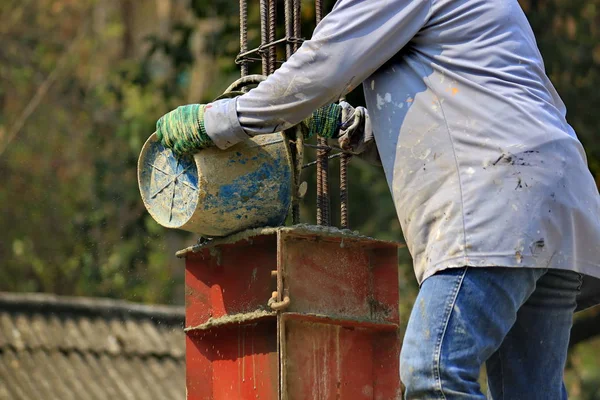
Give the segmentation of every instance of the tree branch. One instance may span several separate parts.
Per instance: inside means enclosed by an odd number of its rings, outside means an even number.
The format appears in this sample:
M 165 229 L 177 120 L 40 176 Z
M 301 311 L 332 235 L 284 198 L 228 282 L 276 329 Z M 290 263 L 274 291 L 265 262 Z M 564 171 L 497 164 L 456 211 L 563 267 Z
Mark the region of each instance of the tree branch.
M 64 52 L 60 57 L 55 67 L 38 88 L 36 92 L 22 112 L 18 119 L 13 124 L 6 134 L 5 138 L 0 137 L 0 139 L 5 139 L 0 142 L 0 156 L 23 127 L 28 119 L 38 106 L 48 91 L 51 86 L 56 80 L 60 73 L 66 66 L 69 59 L 69 56 L 74 50 L 82 38 L 85 31 L 82 26 L 79 32 Z

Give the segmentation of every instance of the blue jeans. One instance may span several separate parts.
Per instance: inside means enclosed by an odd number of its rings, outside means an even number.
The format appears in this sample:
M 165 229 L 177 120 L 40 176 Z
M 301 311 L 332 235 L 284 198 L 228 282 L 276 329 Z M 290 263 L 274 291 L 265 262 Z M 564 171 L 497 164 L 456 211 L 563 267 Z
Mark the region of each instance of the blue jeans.
M 578 293 L 583 279 L 579 273 L 561 270 L 514 268 L 465 268 L 445 270 L 430 277 L 423 282 L 410 317 L 400 358 L 400 374 L 405 387 L 405 399 L 442 399 L 480 400 L 487 398 L 482 394 L 478 380 L 481 366 L 485 363 L 488 377 L 488 398 L 496 400 L 558 400 L 567 398 L 563 382 L 563 373 L 566 361 L 569 337 Z

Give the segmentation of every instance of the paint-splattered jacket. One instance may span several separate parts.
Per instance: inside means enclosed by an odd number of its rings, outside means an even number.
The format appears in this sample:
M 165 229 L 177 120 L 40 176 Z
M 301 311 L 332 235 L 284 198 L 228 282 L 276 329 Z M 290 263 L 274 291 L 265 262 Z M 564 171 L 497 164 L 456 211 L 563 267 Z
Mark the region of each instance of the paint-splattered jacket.
M 573 270 L 586 275 L 578 307 L 582 308 L 597 303 L 599 291 L 591 277 L 600 278 L 600 196 L 587 166 L 585 152 L 565 118 L 566 108 L 545 73 L 533 33 L 517 0 L 339 0 L 330 14 L 319 25 L 312 36 L 291 59 L 257 88 L 236 99 L 217 101 L 205 112 L 207 134 L 223 149 L 248 136 L 280 130 L 302 121 L 315 109 L 336 99 L 362 82 L 378 148 L 419 282 L 443 269 L 464 266 L 546 267 Z

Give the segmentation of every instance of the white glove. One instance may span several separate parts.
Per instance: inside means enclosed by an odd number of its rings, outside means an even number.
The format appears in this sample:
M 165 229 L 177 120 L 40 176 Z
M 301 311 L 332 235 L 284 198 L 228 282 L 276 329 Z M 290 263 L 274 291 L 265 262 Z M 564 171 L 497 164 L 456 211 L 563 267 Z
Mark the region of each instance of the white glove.
M 363 107 L 353 107 L 348 103 L 343 101 L 338 104 L 342 107 L 342 113 L 340 131 L 338 142 L 342 150 L 358 155 L 366 161 L 377 165 L 381 165 L 381 163 L 376 146 L 369 115 L 367 109 Z

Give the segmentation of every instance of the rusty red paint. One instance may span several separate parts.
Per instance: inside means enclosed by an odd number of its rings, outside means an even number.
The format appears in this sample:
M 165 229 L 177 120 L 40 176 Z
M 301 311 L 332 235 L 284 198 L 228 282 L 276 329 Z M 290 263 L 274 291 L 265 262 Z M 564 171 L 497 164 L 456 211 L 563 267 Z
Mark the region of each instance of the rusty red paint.
M 276 286 L 270 271 L 276 269 L 276 241 L 274 236 L 268 237 L 254 237 L 252 241 L 244 241 L 234 244 L 224 245 L 212 250 L 206 249 L 199 253 L 191 253 L 186 258 L 185 290 L 186 300 L 186 327 L 191 327 L 203 324 L 210 318 L 216 318 L 228 315 L 250 312 L 266 307 L 267 302 Z
M 333 235 L 299 229 L 281 229 L 241 240 L 237 243 L 216 244 L 197 253 L 186 253 L 187 399 L 284 399 L 288 400 L 321 399 L 367 399 L 386 400 L 400 398 L 400 385 L 398 371 L 399 338 L 397 248 L 395 244 L 345 234 Z M 204 330 L 194 328 L 213 318 L 264 310 L 274 289 L 279 300 L 288 295 L 291 300 L 289 307 L 275 315 L 240 323 L 233 319 L 225 325 Z
M 285 320 L 285 333 L 286 343 L 282 366 L 284 370 L 285 388 L 291 400 L 327 399 L 378 400 L 400 399 L 398 372 L 397 346 L 385 347 L 393 343 L 398 343 L 397 331 L 379 331 L 375 329 L 349 327 L 292 320 Z
M 186 362 L 186 377 L 188 400 L 217 400 L 250 399 L 277 400 L 278 372 L 278 356 L 276 346 L 276 322 L 274 318 L 270 321 L 262 321 L 257 323 L 241 324 L 216 328 L 209 331 L 189 333 L 187 337 Z
M 282 236 L 283 274 L 286 278 L 286 284 L 291 300 L 291 304 L 287 311 L 338 316 L 375 321 L 385 321 L 398 323 L 398 292 L 397 247 L 372 240 L 359 241 L 346 239 L 333 240 L 329 238 L 316 241 L 288 234 Z

